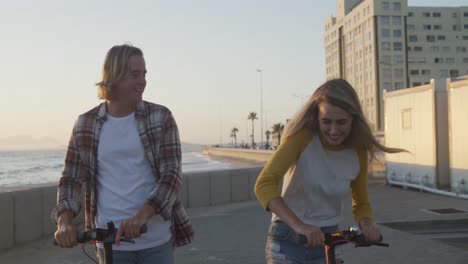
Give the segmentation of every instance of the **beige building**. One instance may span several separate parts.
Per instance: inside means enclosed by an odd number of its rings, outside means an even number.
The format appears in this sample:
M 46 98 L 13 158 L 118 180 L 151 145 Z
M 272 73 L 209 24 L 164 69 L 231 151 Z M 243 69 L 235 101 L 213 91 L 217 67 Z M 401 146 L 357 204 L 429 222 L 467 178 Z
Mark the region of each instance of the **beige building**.
M 408 7 L 408 2 L 404 0 L 383 1 L 379 0 L 337 0 L 336 17 L 329 17 L 325 23 L 324 41 L 326 54 L 326 69 L 327 79 L 340 77 L 346 79 L 355 87 L 366 115 L 375 130 L 383 130 L 384 123 L 383 90 L 392 91 L 429 83 L 431 78 L 452 77 L 468 74 L 468 7 Z

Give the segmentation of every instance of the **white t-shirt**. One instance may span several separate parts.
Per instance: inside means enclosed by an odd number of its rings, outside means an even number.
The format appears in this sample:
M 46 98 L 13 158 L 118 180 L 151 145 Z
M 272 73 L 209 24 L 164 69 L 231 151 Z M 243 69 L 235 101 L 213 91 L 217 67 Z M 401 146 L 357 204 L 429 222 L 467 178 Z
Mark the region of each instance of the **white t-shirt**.
M 325 149 L 322 145 L 319 137 L 315 136 L 302 153 L 295 165 L 289 169 L 284 178 L 282 189 L 282 197 L 284 201 L 288 206 L 304 223 L 321 227 L 337 225 L 341 219 L 343 204 L 343 200 L 350 190 L 350 184 L 357 176 L 360 170 L 359 159 L 357 153 L 354 149 L 346 149 L 334 151 Z M 272 222 L 280 218 L 272 213 Z
M 143 206 L 148 196 L 156 186 L 157 182 L 150 165 L 145 156 L 144 147 L 138 134 L 137 123 L 134 112 L 126 117 L 118 118 L 107 115 L 107 119 L 104 123 L 100 132 L 98 151 L 97 200 L 97 213 L 95 219 L 95 223 L 98 228 L 107 228 L 107 222 L 113 221 L 116 227 L 123 221 L 135 215 Z M 154 215 L 147 224 L 149 230 L 139 238 L 134 239 L 135 244 L 122 242 L 119 246 L 113 245 L 114 250 L 134 251 L 158 246 L 163 244 L 171 239 L 171 221 L 164 221 L 160 215 Z M 97 245 L 102 248 L 102 243 Z

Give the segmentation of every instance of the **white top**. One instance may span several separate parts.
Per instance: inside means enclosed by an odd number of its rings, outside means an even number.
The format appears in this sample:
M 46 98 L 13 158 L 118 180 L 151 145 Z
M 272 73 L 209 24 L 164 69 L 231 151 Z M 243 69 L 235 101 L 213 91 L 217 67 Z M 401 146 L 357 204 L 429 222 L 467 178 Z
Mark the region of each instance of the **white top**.
M 341 219 L 343 203 L 343 199 L 349 191 L 351 181 L 357 177 L 360 170 L 359 160 L 357 152 L 353 149 L 335 150 L 328 150 L 323 147 L 318 136 L 315 136 L 302 153 L 295 165 L 289 169 L 284 178 L 282 190 L 282 198 L 287 205 L 304 223 L 321 227 L 337 225 Z M 279 219 L 274 213 L 271 221 Z
M 109 115 L 103 125 L 100 133 L 98 151 L 98 167 L 97 186 L 98 190 L 97 211 L 95 221 L 97 228 L 107 228 L 107 221 L 113 221 L 116 227 L 123 221 L 135 215 L 143 206 L 147 197 L 156 186 L 157 182 L 150 165 L 144 154 L 144 149 L 137 130 L 137 122 L 133 113 L 128 116 L 120 118 L 116 118 Z M 118 250 L 131 251 L 144 249 L 159 246 L 170 240 L 172 235 L 170 231 L 171 221 L 164 221 L 161 216 L 155 215 L 148 221 L 148 231 L 139 238 L 135 239 L 135 244 L 123 242 L 119 246 L 113 245 L 113 249 Z M 97 245 L 102 248 L 102 243 Z

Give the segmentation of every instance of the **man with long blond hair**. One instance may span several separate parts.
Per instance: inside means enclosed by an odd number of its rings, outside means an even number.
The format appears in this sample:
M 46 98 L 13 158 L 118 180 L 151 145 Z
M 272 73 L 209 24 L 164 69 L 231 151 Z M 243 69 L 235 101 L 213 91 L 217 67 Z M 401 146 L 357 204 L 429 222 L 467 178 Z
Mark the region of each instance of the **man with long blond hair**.
M 255 186 L 255 193 L 262 206 L 273 213 L 266 248 L 266 257 L 269 264 L 290 263 L 324 264 L 326 261 L 323 244 L 325 240 L 324 233 L 337 232 L 342 213 L 342 202 L 351 187 L 353 201 L 352 205 L 354 217 L 366 239 L 373 241 L 379 240 L 380 234 L 373 221 L 372 211 L 368 197 L 367 170 L 369 157 L 374 157 L 374 150 L 378 149 L 391 153 L 405 151 L 401 149 L 389 148 L 382 145 L 375 139 L 365 118 L 356 93 L 351 85 L 343 79 L 334 79 L 326 82 L 317 89 L 309 100 L 288 124 L 283 135 L 283 141 L 260 174 Z M 307 237 L 307 245 L 297 244 L 294 240 L 285 238 L 285 235 L 291 232 Z M 282 192 L 278 191 L 282 180 Z M 338 255 L 338 264 L 342 261 Z
M 105 100 L 101 104 L 80 116 L 74 126 L 65 160 L 65 166 L 58 185 L 57 205 L 54 209 L 51 216 L 57 227 L 54 237 L 59 246 L 69 248 L 77 245 L 77 230 L 72 220 L 79 213 L 81 206 L 80 195 L 83 184 L 85 188 L 85 229 L 98 228 L 107 228 L 107 222 L 112 221 L 118 229 L 116 244 L 113 248 L 113 263 L 155 263 L 174 264 L 173 247 L 188 244 L 193 238 L 192 226 L 179 198 L 182 183 L 181 166 L 181 149 L 177 125 L 169 109 L 161 105 L 143 101 L 143 96 L 146 86 L 146 66 L 142 51 L 136 47 L 126 44 L 112 47 L 106 55 L 102 72 L 102 79 L 98 84 L 98 98 Z M 135 238 L 135 243 L 120 243 L 122 233 L 128 239 Z M 103 258 L 103 247 L 99 243 L 97 253 L 102 264 Z M 140 235 L 140 230 L 143 225 L 147 225 L 147 232 Z

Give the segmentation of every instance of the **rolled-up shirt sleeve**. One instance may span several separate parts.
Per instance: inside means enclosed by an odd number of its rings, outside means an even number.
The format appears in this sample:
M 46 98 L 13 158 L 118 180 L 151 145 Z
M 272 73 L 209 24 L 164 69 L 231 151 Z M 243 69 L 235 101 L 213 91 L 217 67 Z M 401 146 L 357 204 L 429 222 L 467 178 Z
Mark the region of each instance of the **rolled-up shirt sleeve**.
M 57 204 L 51 214 L 51 220 L 56 224 L 61 213 L 65 211 L 72 211 L 74 216 L 78 215 L 81 209 L 82 205 L 80 200 L 83 174 L 85 173 L 85 169 L 82 163 L 76 141 L 76 123 L 69 142 L 69 143 L 65 160 L 64 169 L 58 183 L 57 196 Z

